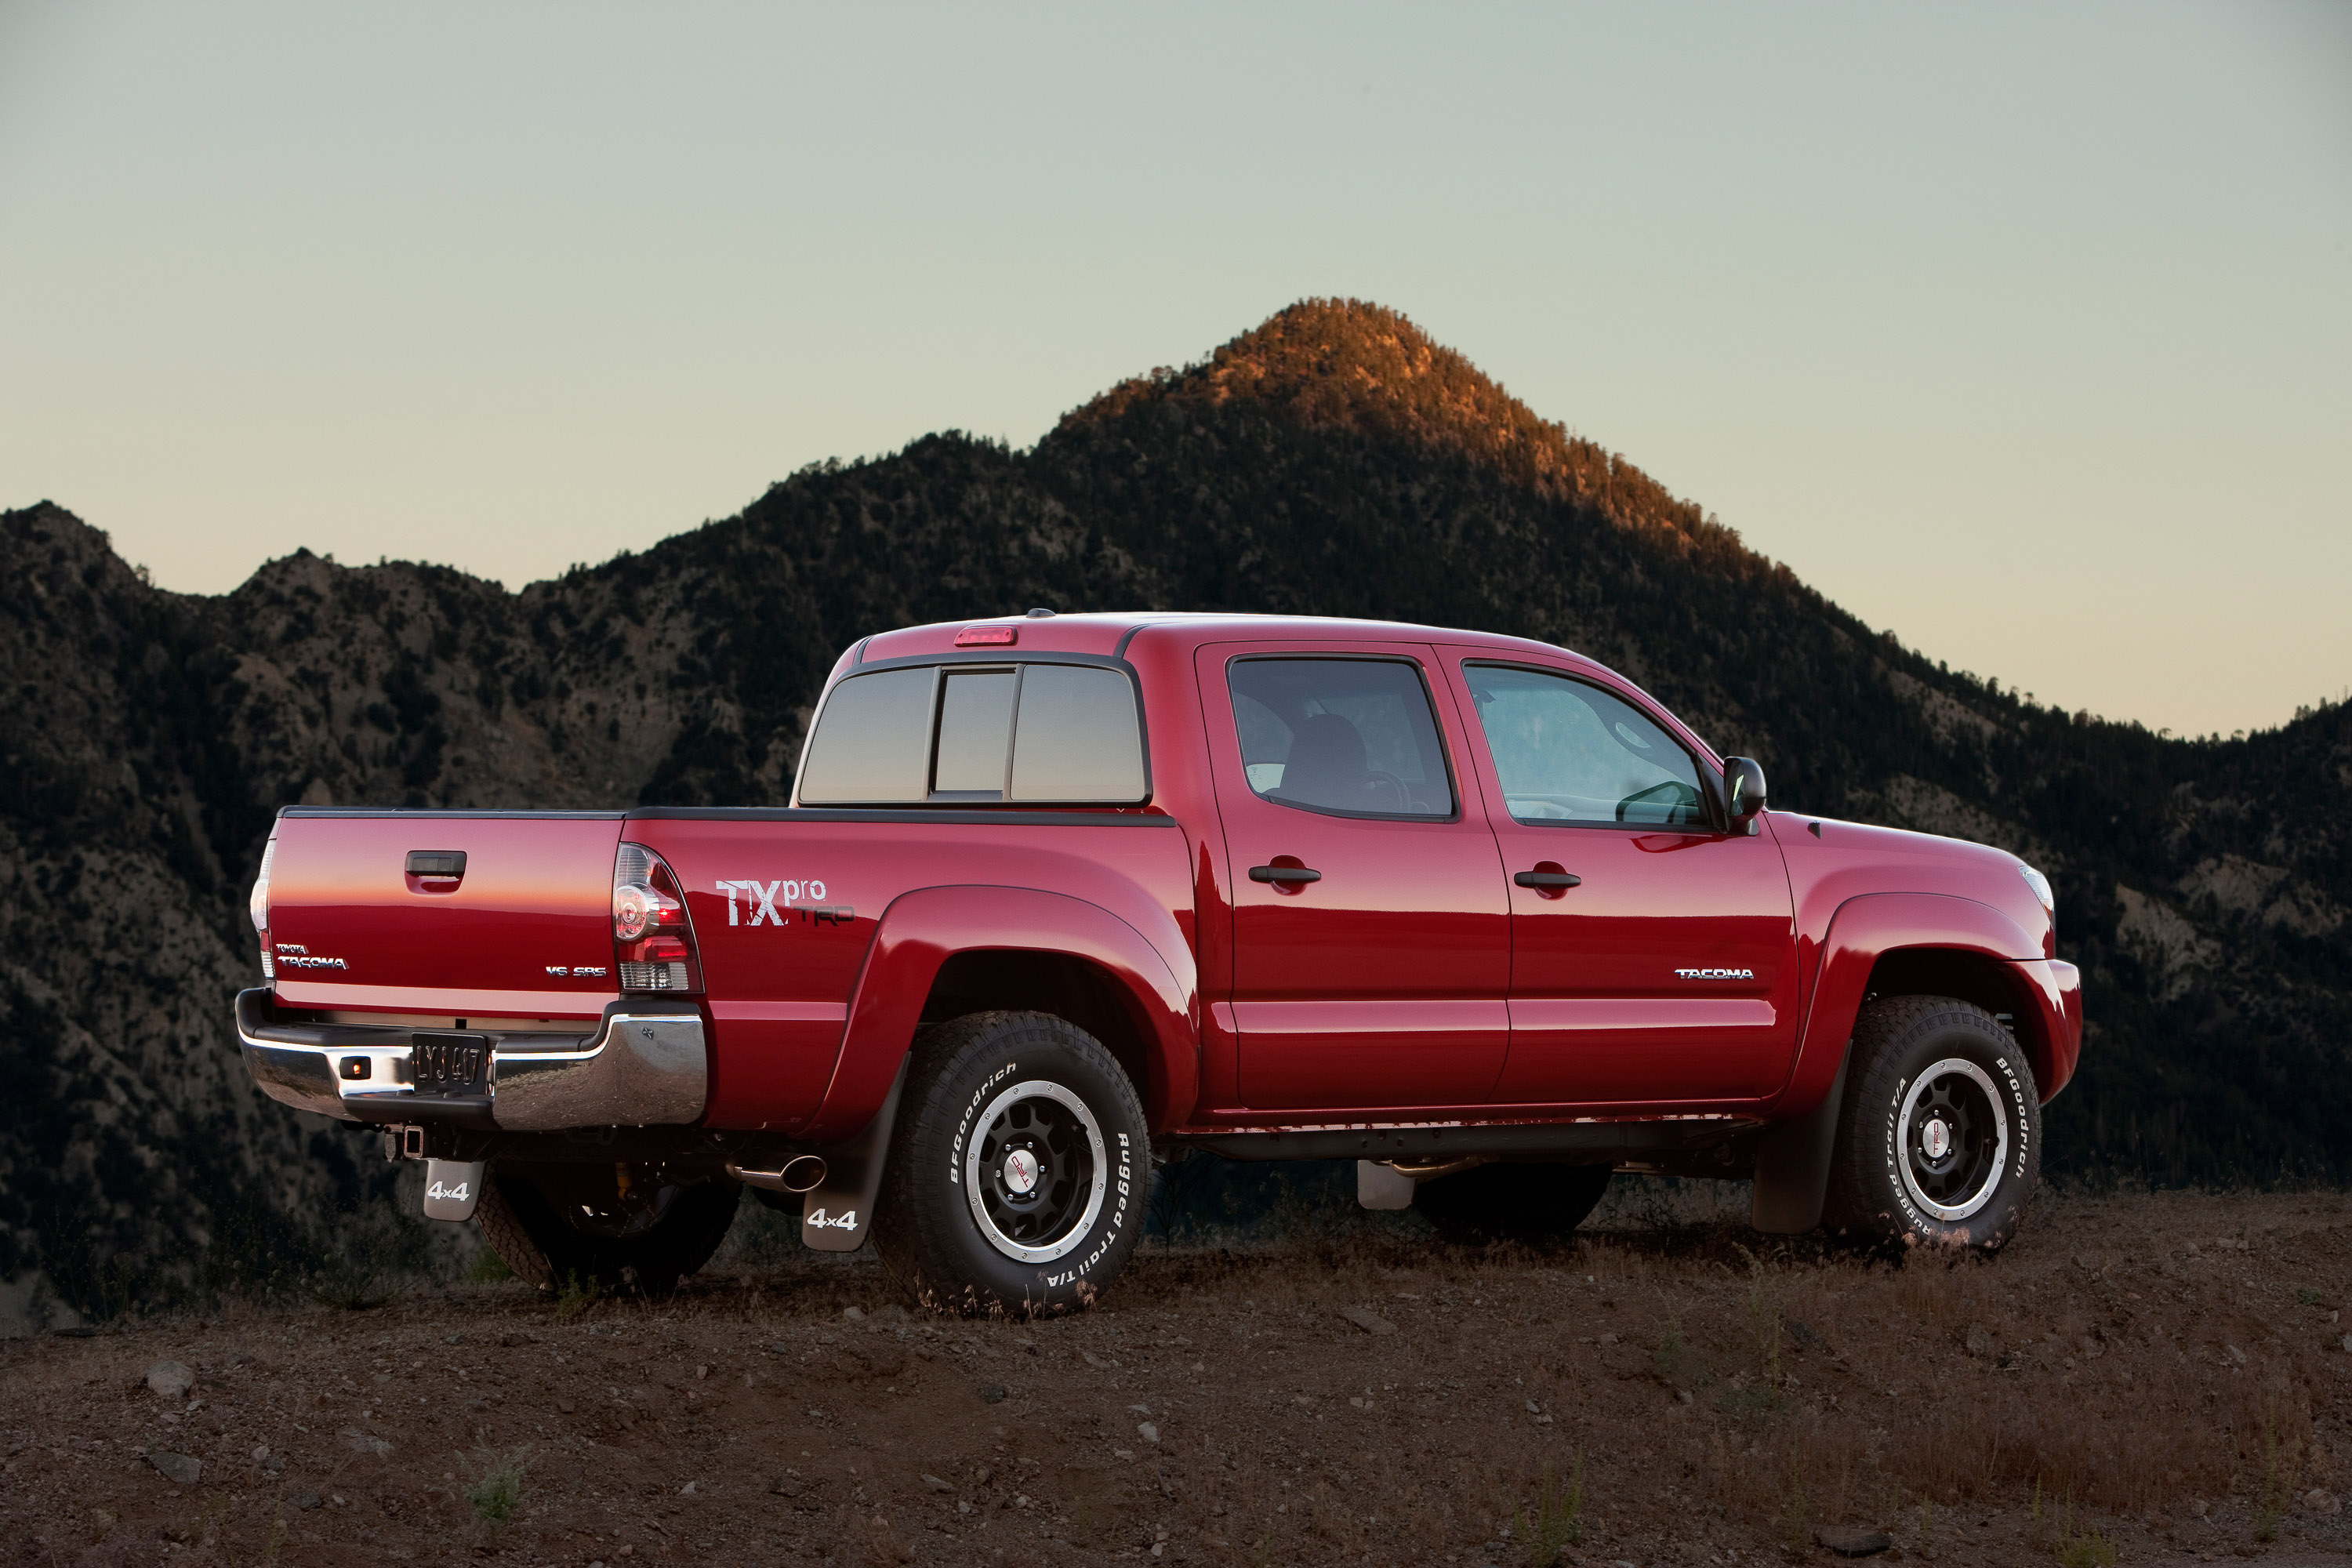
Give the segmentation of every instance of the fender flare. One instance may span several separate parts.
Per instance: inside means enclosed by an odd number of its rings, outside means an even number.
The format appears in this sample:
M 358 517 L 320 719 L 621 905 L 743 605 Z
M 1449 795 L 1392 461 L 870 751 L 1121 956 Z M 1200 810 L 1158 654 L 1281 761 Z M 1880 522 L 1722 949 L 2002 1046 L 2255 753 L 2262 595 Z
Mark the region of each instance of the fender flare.
M 1845 1084 L 1851 1039 L 1873 968 L 1885 953 L 1915 947 L 1965 952 L 2011 963 L 2041 963 L 2042 947 L 2009 917 L 1990 905 L 1949 894 L 1884 893 L 1854 896 L 1837 907 L 1822 942 L 1822 957 L 1802 1026 L 1790 1079 L 1775 1102 L 1776 1121 L 1759 1142 L 1750 1216 L 1757 1228 L 1770 1234 L 1802 1234 L 1820 1224 Z
M 960 953 L 995 951 L 1052 953 L 1087 961 L 1111 975 L 1146 1030 L 1150 1083 L 1139 1086 L 1167 1125 L 1181 1124 L 1192 1114 L 1200 1082 L 1198 979 L 1192 953 L 1173 919 L 1162 913 L 1158 942 L 1108 908 L 1067 895 L 1005 885 L 950 885 L 914 889 L 897 897 L 883 911 L 853 991 L 831 1080 L 812 1120 L 798 1136 L 819 1144 L 849 1137 L 873 1117 L 910 1048 L 922 1009 L 944 962 Z

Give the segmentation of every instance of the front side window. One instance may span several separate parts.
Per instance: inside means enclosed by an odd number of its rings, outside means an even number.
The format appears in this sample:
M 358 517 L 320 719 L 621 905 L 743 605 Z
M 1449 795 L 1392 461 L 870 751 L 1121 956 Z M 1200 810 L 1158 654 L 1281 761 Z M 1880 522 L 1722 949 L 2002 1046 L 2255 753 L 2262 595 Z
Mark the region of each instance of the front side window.
M 1252 792 L 1274 803 L 1311 810 L 1361 816 L 1444 818 L 1454 815 L 1454 799 L 1428 694 L 1415 665 L 1398 659 L 1326 658 L 1255 658 L 1235 660 L 1229 668 L 1229 680 L 1245 774 Z
M 1706 826 L 1707 819 L 1696 765 L 1689 752 L 1638 709 L 1600 688 L 1565 676 L 1517 667 L 1469 664 L 1463 668 L 1493 757 L 1510 816 L 1521 823 L 1594 823 Z

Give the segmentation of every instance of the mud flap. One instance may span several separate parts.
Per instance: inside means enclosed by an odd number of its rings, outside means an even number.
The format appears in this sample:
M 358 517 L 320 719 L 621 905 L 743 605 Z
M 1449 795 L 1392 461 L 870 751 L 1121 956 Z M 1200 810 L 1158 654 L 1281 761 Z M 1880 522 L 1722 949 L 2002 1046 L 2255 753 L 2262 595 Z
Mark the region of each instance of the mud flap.
M 851 1140 L 822 1150 L 827 1172 L 824 1184 L 803 1194 L 802 1240 L 811 1249 L 849 1253 L 861 1247 L 867 1237 L 911 1058 L 911 1052 L 900 1067 L 881 1109 L 863 1130 Z
M 1825 1098 L 1812 1112 L 1769 1130 L 1759 1142 L 1753 1187 L 1751 1222 L 1756 1229 L 1766 1234 L 1801 1235 L 1820 1226 L 1851 1056 L 1851 1042 Z
M 1412 1207 L 1418 1183 L 1385 1162 L 1360 1161 L 1357 1161 L 1357 1196 L 1360 1206 L 1368 1210 L 1403 1210 Z
M 422 1210 L 425 1218 L 456 1223 L 471 1219 L 478 1205 L 486 1170 L 485 1162 L 465 1162 L 429 1158 L 426 1163 L 426 1182 Z

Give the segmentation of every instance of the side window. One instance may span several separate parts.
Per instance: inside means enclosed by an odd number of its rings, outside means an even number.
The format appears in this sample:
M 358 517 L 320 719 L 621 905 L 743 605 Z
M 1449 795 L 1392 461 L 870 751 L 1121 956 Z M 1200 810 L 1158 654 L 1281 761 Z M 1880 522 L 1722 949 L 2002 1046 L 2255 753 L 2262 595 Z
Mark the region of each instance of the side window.
M 1598 687 L 1566 677 L 1517 667 L 1467 664 L 1464 668 L 1512 818 L 1522 823 L 1596 823 L 1702 826 L 1708 824 L 1696 765 L 1687 751 L 1640 710 Z
M 930 668 L 908 668 L 845 678 L 830 692 L 809 743 L 800 786 L 801 802 L 810 805 L 914 803 L 924 799 L 928 790 L 927 758 L 934 672 Z
M 1397 658 L 1249 658 L 1232 662 L 1228 677 L 1247 781 L 1255 794 L 1277 804 L 1318 811 L 1376 816 L 1448 817 L 1455 803 L 1427 691 L 1415 664 Z
M 809 742 L 797 798 L 806 806 L 933 803 L 1140 804 L 1149 795 L 1134 685 L 1124 673 L 1102 667 L 1030 664 L 1011 668 L 915 667 L 848 677 L 833 688 Z

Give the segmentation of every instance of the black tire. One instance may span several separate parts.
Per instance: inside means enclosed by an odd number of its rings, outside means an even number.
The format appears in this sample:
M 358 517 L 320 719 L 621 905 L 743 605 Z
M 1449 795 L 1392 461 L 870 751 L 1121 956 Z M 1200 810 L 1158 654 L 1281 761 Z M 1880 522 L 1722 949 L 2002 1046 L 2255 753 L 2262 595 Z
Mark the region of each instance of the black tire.
M 1484 1164 L 1420 1184 L 1413 1203 L 1445 1240 L 1473 1244 L 1497 1240 L 1540 1241 L 1570 1233 L 1587 1218 L 1604 1194 L 1613 1173 L 1609 1166 L 1542 1163 Z
M 518 1278 L 546 1292 L 574 1287 L 654 1296 L 666 1295 L 709 1261 L 732 1225 L 741 1189 L 726 1179 L 671 1180 L 659 1166 L 597 1164 L 534 1164 L 490 1173 L 477 1207 L 476 1220 L 486 1241 Z
M 1853 1038 L 1846 1094 L 1833 1154 L 1823 1219 L 1835 1230 L 1898 1246 L 1996 1250 L 2014 1237 L 2037 1184 L 2042 1131 L 2036 1083 L 2022 1048 L 1990 1013 L 1971 1004 L 1948 997 L 1905 996 L 1871 1001 L 1863 1010 Z
M 1084 1308 L 1109 1285 L 1131 1254 L 1142 1226 L 1151 1173 L 1148 1125 L 1133 1084 L 1099 1041 L 1062 1018 L 1031 1012 L 991 1012 L 966 1016 L 924 1032 L 916 1047 L 873 1232 L 884 1257 L 919 1301 L 940 1310 L 1041 1315 Z

